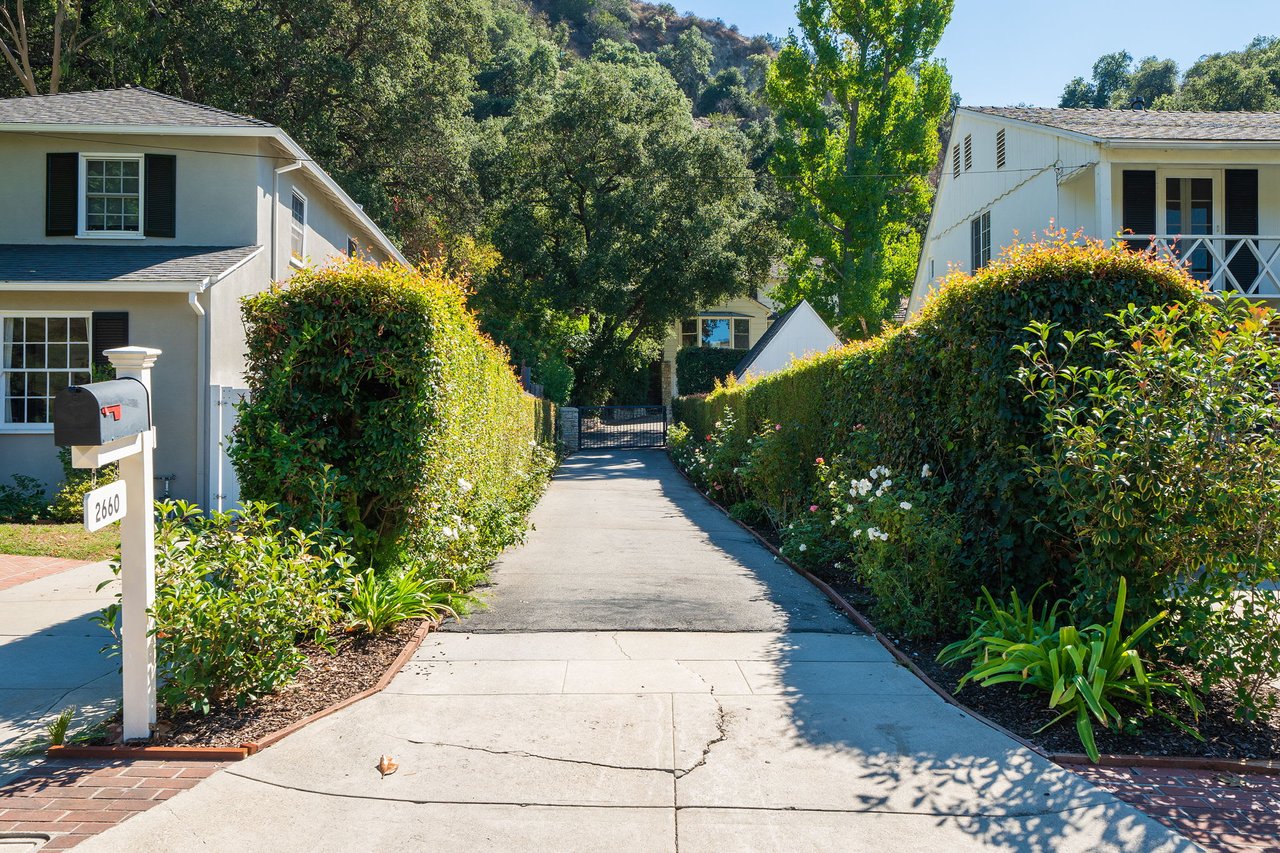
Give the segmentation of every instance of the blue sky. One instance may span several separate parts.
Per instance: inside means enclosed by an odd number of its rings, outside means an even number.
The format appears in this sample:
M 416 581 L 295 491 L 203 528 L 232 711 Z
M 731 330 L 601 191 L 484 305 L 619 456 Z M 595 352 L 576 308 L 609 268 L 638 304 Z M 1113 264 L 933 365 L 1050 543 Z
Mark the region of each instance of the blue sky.
M 1064 84 L 1075 75 L 1088 77 L 1092 64 L 1101 54 L 1123 49 L 1138 57 L 1155 54 L 1175 59 L 1183 70 L 1203 54 L 1239 49 L 1256 35 L 1280 35 L 1280 21 L 1276 16 L 1276 0 L 1169 0 L 1154 4 L 1134 6 L 1109 0 L 1073 0 L 1069 3 L 1053 3 L 1042 0 L 957 0 L 955 14 L 936 54 L 946 61 L 963 102 L 970 105 L 1006 105 L 1025 103 L 1040 106 L 1055 106 Z M 685 0 L 676 7 L 738 25 L 745 34 L 772 33 L 782 36 L 795 24 L 793 0 Z

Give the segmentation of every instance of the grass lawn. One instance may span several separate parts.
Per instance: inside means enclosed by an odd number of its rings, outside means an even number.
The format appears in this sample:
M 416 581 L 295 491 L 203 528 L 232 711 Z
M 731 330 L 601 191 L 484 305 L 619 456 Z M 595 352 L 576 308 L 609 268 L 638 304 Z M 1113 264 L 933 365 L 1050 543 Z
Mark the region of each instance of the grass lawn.
M 44 556 L 91 561 L 103 560 L 116 556 L 120 539 L 118 525 L 112 525 L 102 530 L 92 533 L 87 532 L 81 523 L 46 523 L 0 524 L 0 554 L 32 556 Z

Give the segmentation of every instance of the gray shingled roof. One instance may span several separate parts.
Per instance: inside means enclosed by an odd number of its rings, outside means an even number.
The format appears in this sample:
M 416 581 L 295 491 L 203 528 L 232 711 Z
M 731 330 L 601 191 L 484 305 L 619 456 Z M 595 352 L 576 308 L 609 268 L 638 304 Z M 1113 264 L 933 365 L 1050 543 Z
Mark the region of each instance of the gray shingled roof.
M 17 124 L 101 125 L 230 128 L 242 127 L 271 128 L 270 123 L 191 102 L 140 87 L 126 88 L 15 98 L 0 100 L 0 125 Z
M 99 246 L 54 244 L 48 245 L 11 245 L 0 245 L 0 282 L 67 282 L 108 281 L 131 282 L 185 282 L 200 281 L 220 275 L 258 250 L 257 246 L 228 247 L 172 246 Z
M 1280 142 L 1280 112 L 1205 112 L 1142 110 L 1012 107 L 964 107 L 970 111 L 1024 121 L 1104 139 L 1123 140 L 1216 141 L 1257 141 Z

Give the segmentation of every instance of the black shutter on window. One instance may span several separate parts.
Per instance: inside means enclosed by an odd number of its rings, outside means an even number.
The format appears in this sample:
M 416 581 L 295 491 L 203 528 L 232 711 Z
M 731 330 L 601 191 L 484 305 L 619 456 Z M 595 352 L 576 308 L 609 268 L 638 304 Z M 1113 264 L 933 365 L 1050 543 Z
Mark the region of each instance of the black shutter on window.
M 1147 238 L 1157 233 L 1156 212 L 1156 174 L 1154 170 L 1124 170 L 1122 184 L 1123 193 L 1122 206 L 1122 228 L 1142 238 L 1140 248 L 1145 248 Z M 1104 238 L 1109 238 L 1114 235 L 1099 235 Z
M 105 350 L 129 345 L 129 312 L 94 312 L 92 316 L 92 338 L 93 362 L 95 366 L 108 365 L 109 361 L 103 354 Z
M 144 198 L 145 220 L 144 235 L 151 237 L 176 237 L 176 156 L 163 154 L 145 154 Z
M 1251 169 L 1227 169 L 1224 175 L 1224 228 L 1228 235 L 1256 235 L 1259 231 L 1259 204 L 1258 171 Z M 1241 289 L 1248 291 L 1255 281 L 1259 273 L 1259 260 L 1250 248 L 1257 248 L 1256 241 L 1249 241 L 1252 245 L 1242 245 L 1228 264 L 1228 269 Z M 1243 241 L 1227 241 L 1224 250 L 1227 256 Z M 1226 286 L 1232 285 L 1228 279 Z
M 46 236 L 75 236 L 78 226 L 78 195 L 79 155 L 75 153 L 47 153 L 46 158 Z

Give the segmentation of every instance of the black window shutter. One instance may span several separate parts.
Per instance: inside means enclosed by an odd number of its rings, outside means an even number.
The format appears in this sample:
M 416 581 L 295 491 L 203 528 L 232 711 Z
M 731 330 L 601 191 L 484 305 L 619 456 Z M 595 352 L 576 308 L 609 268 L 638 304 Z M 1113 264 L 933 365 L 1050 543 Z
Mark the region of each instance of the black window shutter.
M 78 228 L 78 189 L 79 157 L 78 153 L 48 153 L 46 169 L 46 236 L 75 236 Z
M 95 366 L 109 365 L 109 361 L 103 354 L 105 350 L 129 345 L 129 312 L 94 312 L 92 316 L 92 338 L 93 362 Z
M 1149 246 L 1149 237 L 1157 233 L 1156 212 L 1156 174 L 1154 170 L 1124 170 L 1122 174 L 1122 230 L 1133 233 L 1137 237 L 1129 240 L 1130 248 L 1141 251 Z M 1098 235 L 1104 238 L 1109 238 L 1114 235 Z
M 1259 231 L 1259 196 L 1258 171 L 1253 169 L 1227 169 L 1224 175 L 1224 227 L 1228 235 L 1256 235 Z M 1228 269 L 1240 287 L 1247 291 L 1253 284 L 1259 273 L 1259 262 L 1249 245 L 1242 245 L 1228 264 Z M 1224 248 L 1228 257 L 1240 241 L 1228 241 Z
M 164 154 L 145 154 L 144 200 L 145 216 L 144 236 L 152 237 L 176 237 L 176 156 Z

